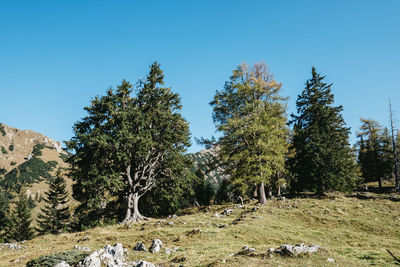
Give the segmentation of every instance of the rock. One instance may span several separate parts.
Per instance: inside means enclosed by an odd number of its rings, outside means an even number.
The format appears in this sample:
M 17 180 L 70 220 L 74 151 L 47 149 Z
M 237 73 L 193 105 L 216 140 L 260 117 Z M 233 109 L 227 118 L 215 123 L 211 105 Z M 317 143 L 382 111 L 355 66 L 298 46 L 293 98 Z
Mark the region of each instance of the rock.
M 88 247 L 83 247 L 76 245 L 75 244 L 74 249 L 75 249 L 82 251 L 89 252 L 92 250 Z
M 225 209 L 221 214 L 221 215 L 225 215 L 225 216 L 229 215 L 233 213 L 233 210 L 231 209 Z
M 335 260 L 332 258 L 328 258 L 327 261 L 331 263 L 335 263 Z
M 159 239 L 154 239 L 149 250 L 150 250 L 151 253 L 158 253 L 163 245 L 162 241 Z
M 174 223 L 175 222 L 171 221 L 167 223 L 167 224 L 172 226 Z
M 255 252 L 255 249 L 247 246 L 243 246 L 242 249 L 242 251 L 253 252 Z
M 188 232 L 187 235 L 195 235 L 203 233 L 202 232 L 202 230 L 198 228 L 194 228 L 194 229 Z
M 5 247 L 6 248 L 10 249 L 11 250 L 19 250 L 24 248 L 26 247 L 22 245 L 20 245 L 25 243 L 25 241 L 20 241 L 22 242 L 5 243 L 1 244 L 0 242 L 0 250 Z
M 140 242 L 138 243 L 137 243 L 133 249 L 133 250 L 138 251 L 147 251 L 146 247 L 145 247 L 144 243 Z
M 165 254 L 170 255 L 172 253 L 170 249 L 168 248 L 165 249 Z
M 315 245 L 313 245 L 307 246 L 303 243 L 299 244 L 294 246 L 289 244 L 281 245 L 277 250 L 276 248 L 275 253 L 279 254 L 283 256 L 295 256 L 305 254 L 309 254 L 317 252 L 320 248 L 319 246 Z
M 156 267 L 154 264 L 146 261 L 139 261 L 141 262 L 137 263 L 138 264 L 134 266 L 138 267 Z
M 337 212 L 342 215 L 344 215 L 344 212 L 339 208 L 337 208 Z
M 258 210 L 260 208 L 256 207 L 255 207 L 251 210 L 254 212 Z
M 114 267 L 118 267 L 123 266 L 124 256 L 124 250 L 121 243 L 116 243 L 113 247 L 107 244 L 104 248 L 94 252 L 83 260 L 83 265 L 81 264 L 80 263 L 79 267 L 98 267 L 103 266 Z
M 219 218 L 220 218 L 220 214 L 218 213 L 216 213 L 212 216 Z
M 70 266 L 67 262 L 63 261 L 61 261 L 61 262 L 54 266 L 55 267 L 70 267 Z

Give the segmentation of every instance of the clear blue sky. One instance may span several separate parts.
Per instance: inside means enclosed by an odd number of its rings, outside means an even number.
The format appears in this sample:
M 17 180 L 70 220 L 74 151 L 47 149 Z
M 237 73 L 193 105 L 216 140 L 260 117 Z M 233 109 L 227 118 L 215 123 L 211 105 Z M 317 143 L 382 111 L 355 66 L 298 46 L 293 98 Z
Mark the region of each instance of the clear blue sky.
M 181 95 L 183 106 L 183 115 L 189 122 L 193 137 L 209 137 L 215 134 L 211 116 L 210 102 L 216 90 L 221 88 L 233 69 L 242 62 L 253 63 L 264 60 L 277 80 L 282 82 L 285 96 L 289 96 L 288 112 L 294 112 L 296 98 L 303 88 L 313 65 L 332 82 L 337 105 L 344 105 L 344 118 L 352 130 L 352 142 L 361 117 L 372 118 L 388 126 L 388 98 L 391 97 L 398 119 L 400 115 L 400 0 L 364 1 L 303 0 L 249 1 L 160 1 L 4 1 L 0 3 L 0 122 L 22 129 L 32 129 L 60 141 L 67 140 L 72 136 L 72 124 L 84 116 L 83 109 L 94 95 L 103 95 L 108 87 L 117 85 L 124 79 L 134 82 L 145 75 L 152 61 L 157 60 L 165 71 L 166 84 Z M 202 148 L 195 144 L 188 150 L 192 152 Z

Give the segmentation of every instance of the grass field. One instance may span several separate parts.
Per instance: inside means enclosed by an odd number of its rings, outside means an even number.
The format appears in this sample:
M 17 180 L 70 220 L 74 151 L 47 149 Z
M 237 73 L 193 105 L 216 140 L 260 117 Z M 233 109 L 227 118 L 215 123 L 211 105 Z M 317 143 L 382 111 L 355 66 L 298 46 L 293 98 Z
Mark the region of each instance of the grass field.
M 145 260 L 165 266 L 177 266 L 183 263 L 176 263 L 185 257 L 184 266 L 350 266 L 396 266 L 391 256 L 387 253 L 387 249 L 400 256 L 400 203 L 389 199 L 389 195 L 368 194 L 376 199 L 362 199 L 341 194 L 335 194 L 323 199 L 303 197 L 283 200 L 273 200 L 253 213 L 252 209 L 257 206 L 256 202 L 246 203 L 244 208 L 236 209 L 237 204 L 211 206 L 203 209 L 186 209 L 177 219 L 154 219 L 141 223 L 134 223 L 130 229 L 121 225 L 94 228 L 85 232 L 73 233 L 56 236 L 51 235 L 38 237 L 25 243 L 26 249 L 15 251 L 4 249 L 0 251 L 0 266 L 22 266 L 29 260 L 47 254 L 73 249 L 74 245 L 87 246 L 93 250 L 119 241 L 129 249 L 128 260 Z M 302 242 L 308 244 L 317 244 L 325 249 L 313 255 L 295 258 L 276 256 L 270 258 L 266 253 L 269 248 L 276 248 L 283 244 L 296 244 Z M 178 250 L 169 256 L 162 251 L 158 254 L 152 254 L 148 252 L 136 252 L 131 249 L 141 240 L 149 248 L 151 241 L 156 238 L 161 239 L 165 247 Z M 255 248 L 256 252 L 251 255 L 231 255 L 240 251 L 244 244 Z M 226 208 L 233 208 L 233 214 L 220 218 L 213 216 L 216 212 L 220 213 Z M 327 262 L 327 258 L 333 258 L 337 263 Z M 240 217 L 237 224 L 231 223 Z M 17 263 L 12 263 L 17 259 L 21 261 Z M 168 225 L 172 220 L 174 225 Z M 200 231 L 193 231 L 198 227 Z

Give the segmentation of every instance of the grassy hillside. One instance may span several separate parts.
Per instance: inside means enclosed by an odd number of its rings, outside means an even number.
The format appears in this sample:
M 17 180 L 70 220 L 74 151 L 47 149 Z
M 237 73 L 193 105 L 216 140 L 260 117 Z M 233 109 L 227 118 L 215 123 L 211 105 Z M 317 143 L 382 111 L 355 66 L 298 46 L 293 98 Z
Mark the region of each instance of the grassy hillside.
M 258 207 L 255 202 L 246 203 L 245 208 L 238 209 L 234 204 L 197 209 L 184 210 L 178 218 L 165 220 L 155 219 L 142 223 L 136 223 L 129 229 L 121 225 L 95 228 L 85 232 L 65 234 L 58 236 L 50 235 L 36 238 L 25 243 L 26 249 L 15 251 L 6 249 L 0 250 L 0 266 L 21 266 L 29 260 L 42 255 L 73 249 L 74 245 L 87 246 L 92 249 L 99 249 L 105 245 L 120 242 L 129 249 L 129 260 L 141 259 L 167 266 L 179 266 L 177 262 L 186 256 L 185 266 L 261 266 L 337 266 L 366 266 L 370 265 L 385 266 L 395 266 L 394 262 L 385 249 L 389 249 L 396 255 L 400 255 L 400 203 L 389 199 L 390 195 L 358 195 L 358 198 L 337 194 L 324 199 L 308 198 L 297 198 L 284 201 L 274 200 L 253 212 L 253 207 Z M 266 254 L 269 248 L 276 248 L 283 244 L 294 244 L 301 243 L 322 245 L 324 250 L 314 255 L 293 258 L 277 256 L 270 257 Z M 154 254 L 146 252 L 135 252 L 131 249 L 141 240 L 148 248 L 153 238 L 160 238 L 168 249 L 179 248 L 170 255 L 164 253 Z M 256 249 L 255 253 L 248 255 L 236 255 L 245 244 Z M 229 216 L 218 218 L 213 215 L 222 212 L 226 208 L 231 208 L 235 211 Z M 327 258 L 333 258 L 337 263 L 327 262 Z M 17 259 L 21 261 L 18 263 L 11 263 Z

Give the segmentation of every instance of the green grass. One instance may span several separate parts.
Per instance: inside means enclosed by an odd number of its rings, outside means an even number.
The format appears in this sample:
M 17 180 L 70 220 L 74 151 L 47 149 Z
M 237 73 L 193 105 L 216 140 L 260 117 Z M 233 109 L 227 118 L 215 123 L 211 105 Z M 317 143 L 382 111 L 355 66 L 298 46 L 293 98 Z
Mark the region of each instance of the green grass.
M 178 266 L 180 258 L 187 257 L 184 266 L 337 266 L 326 261 L 332 257 L 339 266 L 396 266 L 386 249 L 390 250 L 396 255 L 400 256 L 400 203 L 387 199 L 388 195 L 380 196 L 376 199 L 363 199 L 337 194 L 324 199 L 306 198 L 297 198 L 284 201 L 274 200 L 252 212 L 257 202 L 247 203 L 244 209 L 235 209 L 233 214 L 222 219 L 212 216 L 217 212 L 221 213 L 225 208 L 234 208 L 234 204 L 209 207 L 201 210 L 189 209 L 181 212 L 187 214 L 175 219 L 162 221 L 157 219 L 135 224 L 129 229 L 121 225 L 94 228 L 85 232 L 38 237 L 25 243 L 27 248 L 20 251 L 0 250 L 0 266 L 7 266 L 16 259 L 21 259 L 21 266 L 30 260 L 40 256 L 72 249 L 74 245 L 87 246 L 93 249 L 99 249 L 105 245 L 120 242 L 129 249 L 128 260 L 144 260 L 167 266 Z M 293 258 L 277 256 L 270 258 L 266 253 L 269 248 L 276 248 L 283 244 L 296 244 L 301 242 L 320 245 L 325 249 L 314 255 Z M 140 241 L 144 242 L 148 249 L 153 238 L 161 238 L 166 248 L 180 248 L 170 255 L 164 253 L 156 254 L 145 252 L 135 252 L 131 249 Z M 257 251 L 251 255 L 231 255 L 240 251 L 244 245 L 254 247 Z M 234 225 L 230 224 L 241 215 L 244 220 Z M 198 227 L 202 232 L 191 231 Z M 173 226 L 166 224 L 170 221 L 174 221 Z M 224 228 L 218 228 L 224 224 L 229 224 Z

